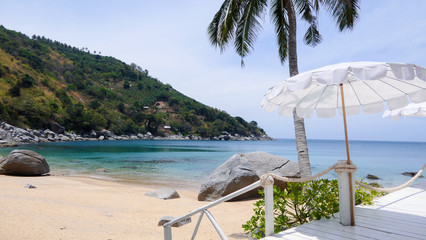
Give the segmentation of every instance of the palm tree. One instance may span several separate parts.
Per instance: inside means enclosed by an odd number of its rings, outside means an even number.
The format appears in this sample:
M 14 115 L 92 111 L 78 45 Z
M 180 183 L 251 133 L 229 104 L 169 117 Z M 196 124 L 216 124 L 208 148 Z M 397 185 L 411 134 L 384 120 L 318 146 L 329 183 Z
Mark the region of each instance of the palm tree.
M 310 24 L 304 36 L 304 42 L 309 45 L 314 46 L 321 42 L 322 38 L 318 30 L 317 14 L 322 6 L 330 13 L 337 24 L 340 31 L 347 29 L 353 29 L 354 24 L 358 17 L 358 12 L 359 8 L 357 0 L 249 0 L 224 0 L 223 4 L 214 17 L 208 28 L 208 33 L 210 38 L 210 42 L 222 52 L 230 42 L 234 42 L 234 47 L 236 51 L 241 57 L 241 65 L 244 66 L 243 58 L 253 50 L 253 45 L 261 28 L 261 23 L 269 4 L 272 23 L 274 24 L 277 40 L 279 57 L 282 65 L 288 57 L 290 77 L 298 74 L 297 51 L 296 31 L 297 23 L 297 14 L 305 21 Z M 299 169 L 302 177 L 311 175 L 311 171 L 305 130 L 304 119 L 299 117 L 293 112 L 296 142 L 298 154 Z

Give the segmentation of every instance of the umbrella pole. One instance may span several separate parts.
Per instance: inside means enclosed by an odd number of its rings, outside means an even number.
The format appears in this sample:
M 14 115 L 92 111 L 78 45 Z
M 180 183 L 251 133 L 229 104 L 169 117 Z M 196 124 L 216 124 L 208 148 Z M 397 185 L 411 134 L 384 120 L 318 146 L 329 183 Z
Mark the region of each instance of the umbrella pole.
M 347 163 L 348 165 L 352 164 L 351 160 L 350 159 L 349 145 L 348 140 L 348 134 L 347 130 L 346 115 L 344 97 L 343 84 L 340 84 L 341 95 L 342 101 L 342 107 L 344 124 L 345 138 L 346 145 L 347 159 Z M 354 207 L 353 190 L 352 173 L 348 172 L 349 187 L 350 201 L 351 224 L 351 226 L 355 226 L 354 211 Z
M 348 140 L 348 134 L 347 130 L 346 115 L 345 106 L 344 97 L 343 84 L 340 84 L 341 95 L 342 105 L 343 116 L 344 124 L 345 139 L 346 145 L 347 160 L 347 164 L 352 164 L 351 160 L 350 159 L 349 145 Z

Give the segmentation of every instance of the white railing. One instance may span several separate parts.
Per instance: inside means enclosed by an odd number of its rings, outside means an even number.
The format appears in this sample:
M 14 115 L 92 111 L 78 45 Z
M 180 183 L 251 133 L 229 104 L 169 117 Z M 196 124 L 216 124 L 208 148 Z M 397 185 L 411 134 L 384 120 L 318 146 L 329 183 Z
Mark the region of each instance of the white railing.
M 191 212 L 183 216 L 166 223 L 163 225 L 164 231 L 164 240 L 172 240 L 172 225 L 192 216 L 200 212 L 200 215 L 191 238 L 191 240 L 195 239 L 199 226 L 204 215 L 205 214 L 215 228 L 222 240 L 227 240 L 227 238 L 214 218 L 208 209 L 221 203 L 232 199 L 261 186 L 264 188 L 265 206 L 265 236 L 270 236 L 274 234 L 274 214 L 273 191 L 274 179 L 284 182 L 304 182 L 319 178 L 333 169 L 338 173 L 339 199 L 339 203 L 340 221 L 343 225 L 347 226 L 354 222 L 353 214 L 354 202 L 349 200 L 351 194 L 354 199 L 354 185 L 356 184 L 349 185 L 349 175 L 356 171 L 356 166 L 344 163 L 347 161 L 339 161 L 338 163 L 331 166 L 327 169 L 315 175 L 304 178 L 290 178 L 278 176 L 274 174 L 268 173 L 263 175 L 260 180 L 215 201 L 205 206 Z M 390 192 L 409 186 L 426 168 L 426 163 L 414 177 L 407 182 L 398 187 L 387 189 L 376 188 L 356 182 L 359 185 L 373 190 Z M 351 181 L 355 182 L 354 177 Z
M 200 212 L 200 215 L 191 238 L 191 240 L 195 239 L 199 226 L 204 215 L 205 214 L 212 224 L 218 233 L 222 240 L 227 240 L 226 236 L 223 232 L 211 213 L 207 210 L 221 203 L 232 199 L 257 188 L 261 186 L 261 182 L 260 180 L 252 184 L 234 192 L 211 203 L 205 206 L 195 210 L 185 215 L 168 222 L 163 225 L 164 231 L 164 240 L 172 240 L 172 225 L 190 217 Z M 268 236 L 274 234 L 274 228 L 273 224 L 274 220 L 273 211 L 273 184 L 274 180 L 271 176 L 264 184 L 265 194 L 265 212 L 266 230 L 265 234 Z
M 334 164 L 322 172 L 312 176 L 304 178 L 291 178 L 283 177 L 270 173 L 264 174 L 260 180 L 248 186 L 234 192 L 207 205 L 191 212 L 183 216 L 166 223 L 163 225 L 164 231 L 164 240 L 172 240 L 172 225 L 190 217 L 200 212 L 200 215 L 194 230 L 191 240 L 195 239 L 198 229 L 204 214 L 207 216 L 215 228 L 222 240 L 227 239 L 225 235 L 208 209 L 221 203 L 232 199 L 245 193 L 261 186 L 264 188 L 265 206 L 265 236 L 270 236 L 274 234 L 274 214 L 273 191 L 274 179 L 285 182 L 303 182 L 312 180 L 321 177 L 333 169 L 341 175 L 346 174 L 347 175 L 357 170 L 355 165 L 349 165 L 343 162 L 339 162 L 338 164 Z M 348 182 L 345 178 L 343 182 L 339 177 L 339 195 L 340 199 L 345 199 L 350 195 L 348 191 L 340 191 L 349 189 L 349 186 L 344 185 Z M 348 219 L 350 215 L 346 214 L 347 203 L 341 203 L 340 207 L 341 219 Z M 352 194 L 354 192 L 352 188 Z

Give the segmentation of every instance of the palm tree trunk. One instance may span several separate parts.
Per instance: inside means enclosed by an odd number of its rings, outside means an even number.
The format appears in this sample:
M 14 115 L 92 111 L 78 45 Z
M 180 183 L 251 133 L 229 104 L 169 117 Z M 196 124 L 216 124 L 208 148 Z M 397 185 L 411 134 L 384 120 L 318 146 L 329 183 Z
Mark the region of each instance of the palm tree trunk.
M 296 142 L 298 154 L 298 160 L 301 177 L 308 177 L 312 175 L 309 157 L 308 148 L 305 129 L 304 120 L 304 119 L 297 116 L 296 111 L 294 108 L 293 115 Z
M 299 117 L 296 113 L 296 108 L 293 111 L 293 118 L 294 122 L 295 134 L 298 156 L 299 170 L 302 177 L 311 176 L 311 170 L 307 142 L 304 121 L 304 119 Z M 289 37 L 288 46 L 289 68 L 290 76 L 298 75 L 297 50 L 296 32 L 297 28 L 296 15 L 294 10 L 294 6 L 292 0 L 285 0 L 287 10 L 289 25 Z

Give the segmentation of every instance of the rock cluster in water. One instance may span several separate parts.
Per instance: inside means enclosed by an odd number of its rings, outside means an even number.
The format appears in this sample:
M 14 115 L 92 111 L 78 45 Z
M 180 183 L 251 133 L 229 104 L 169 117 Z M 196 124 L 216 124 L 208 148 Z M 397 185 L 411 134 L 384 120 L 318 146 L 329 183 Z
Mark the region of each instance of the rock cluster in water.
M 145 134 L 120 135 L 116 135 L 110 131 L 106 130 L 98 131 L 93 130 L 89 133 L 80 135 L 72 132 L 65 132 L 65 128 L 56 123 L 52 124 L 51 129 L 44 129 L 36 130 L 25 128 L 20 128 L 0 121 L 0 146 L 10 146 L 11 143 L 25 143 L 46 142 L 69 141 L 82 141 L 105 140 L 181 140 L 221 140 L 240 141 L 263 140 L 273 140 L 272 138 L 266 135 L 260 136 L 251 136 L 247 137 L 238 135 L 239 134 L 232 135 L 224 131 L 221 136 L 210 138 L 204 138 L 192 135 L 187 136 L 179 135 L 169 135 L 164 137 L 160 136 L 154 136 L 149 132 Z

